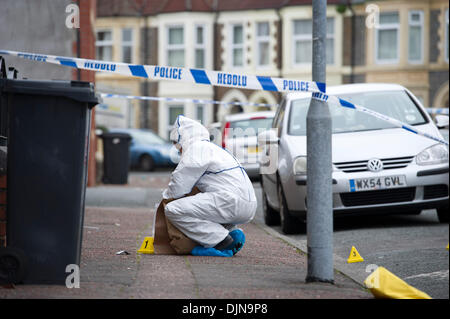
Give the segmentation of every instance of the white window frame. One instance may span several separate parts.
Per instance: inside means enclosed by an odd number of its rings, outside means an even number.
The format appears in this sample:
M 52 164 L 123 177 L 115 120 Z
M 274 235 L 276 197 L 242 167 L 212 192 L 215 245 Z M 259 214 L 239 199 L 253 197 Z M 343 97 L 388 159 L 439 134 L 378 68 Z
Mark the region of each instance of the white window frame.
M 229 29 L 230 40 L 229 41 L 229 55 L 230 67 L 234 69 L 241 69 L 245 67 L 246 65 L 245 39 L 245 30 L 244 23 L 240 22 L 235 22 L 237 23 L 231 23 Z M 237 26 L 241 26 L 242 28 L 242 43 L 240 44 L 235 44 L 234 41 L 234 27 L 236 27 Z M 242 49 L 242 65 L 235 65 L 234 62 L 234 57 L 233 53 L 235 49 Z
M 96 39 L 95 44 L 96 59 L 101 60 L 103 60 L 103 57 L 98 57 L 97 54 L 97 48 L 101 46 L 101 47 L 105 47 L 110 46 L 111 48 L 111 60 L 115 59 L 114 58 L 114 41 L 113 43 L 114 34 L 113 29 L 109 28 L 105 28 L 103 29 L 97 29 L 95 32 Z M 110 32 L 111 34 L 111 40 L 97 40 L 98 34 L 101 32 Z
M 310 66 L 312 62 L 296 63 L 296 41 L 311 42 L 312 45 L 312 35 L 304 34 L 294 34 L 295 30 L 295 21 L 311 21 L 311 25 L 313 23 L 312 19 L 298 19 L 292 20 L 292 37 L 293 41 L 292 50 L 292 66 L 299 67 Z M 333 63 L 327 63 L 327 66 L 332 66 L 336 64 L 336 41 L 335 37 L 336 25 L 335 23 L 336 19 L 333 15 L 329 17 L 327 17 L 327 22 L 332 19 L 333 27 L 333 33 L 328 33 L 328 29 L 326 32 L 326 40 L 334 40 L 333 41 L 333 45 L 332 49 L 333 57 Z M 327 41 L 325 41 L 325 46 L 326 44 Z
M 448 7 L 445 11 L 445 24 L 444 22 L 445 28 L 445 54 L 444 59 L 448 64 L 449 62 L 449 9 Z
M 391 12 L 386 12 L 380 13 L 380 15 L 385 14 L 393 13 L 397 13 L 399 20 L 397 23 L 381 24 L 380 19 L 379 17 L 379 21 L 378 25 L 375 29 L 375 60 L 376 64 L 396 64 L 399 62 L 400 50 L 400 21 L 401 23 L 400 16 L 400 12 L 398 11 L 389 11 Z M 379 59 L 378 57 L 379 41 L 379 31 L 382 30 L 396 30 L 397 34 L 397 46 L 396 55 L 397 55 L 395 59 Z
M 307 34 L 295 34 L 295 22 L 298 21 L 307 20 L 312 22 L 312 19 L 308 18 L 309 19 L 298 19 L 292 20 L 292 40 L 293 38 L 292 45 L 292 65 L 295 66 L 301 66 L 299 67 L 311 65 L 312 61 L 311 62 L 307 62 L 301 63 L 296 62 L 296 42 L 298 41 L 307 42 L 311 42 L 312 44 L 312 33 L 311 35 Z
M 166 33 L 166 39 L 165 44 L 166 46 L 165 51 L 166 65 L 169 66 L 169 52 L 172 50 L 183 50 L 183 62 L 182 66 L 184 67 L 186 64 L 186 53 L 185 42 L 186 38 L 185 33 L 186 29 L 183 24 L 174 24 L 172 25 L 166 25 L 165 31 Z M 171 44 L 169 43 L 170 37 L 169 39 L 170 29 L 174 29 L 175 28 L 181 28 L 183 31 L 183 43 L 181 44 Z
M 271 42 L 270 39 L 271 39 L 270 34 L 271 27 L 270 26 L 270 21 L 259 21 L 255 23 L 255 43 L 256 41 L 255 48 L 255 64 L 257 67 L 264 68 L 269 68 L 271 64 L 272 58 Z M 263 43 L 267 43 L 268 45 L 268 63 L 266 64 L 260 64 L 260 44 Z M 258 35 L 258 25 L 266 22 L 269 28 L 269 33 L 268 35 L 264 35 L 262 36 Z
M 203 50 L 203 63 L 204 65 L 202 69 L 206 69 L 207 67 L 207 61 L 208 61 L 207 57 L 207 53 L 208 53 L 206 44 L 207 42 L 207 29 L 205 24 L 196 24 L 194 27 L 194 60 L 193 64 L 195 68 L 198 68 L 196 64 L 196 56 L 197 50 Z M 200 44 L 196 41 L 198 41 L 197 36 L 197 29 L 202 27 L 203 31 L 203 43 Z
M 124 52 L 124 47 L 128 47 L 131 49 L 130 52 L 130 62 L 128 63 L 133 63 L 134 59 L 134 51 L 133 47 L 134 33 L 134 29 L 130 27 L 125 27 L 121 29 L 121 61 L 125 63 L 124 58 L 123 50 Z M 131 32 L 131 38 L 129 41 L 125 41 L 123 38 L 123 34 L 124 30 L 130 30 Z
M 424 59 L 424 12 L 421 10 L 412 10 L 408 12 L 408 62 L 411 64 L 422 64 Z M 409 39 L 410 26 L 418 27 L 420 27 L 421 31 L 421 44 L 420 46 L 421 50 L 420 55 L 420 59 L 418 60 L 411 60 L 410 56 L 409 55 L 409 44 L 410 46 Z M 411 18 L 413 14 L 419 14 L 420 18 L 419 22 L 414 21 L 413 22 Z

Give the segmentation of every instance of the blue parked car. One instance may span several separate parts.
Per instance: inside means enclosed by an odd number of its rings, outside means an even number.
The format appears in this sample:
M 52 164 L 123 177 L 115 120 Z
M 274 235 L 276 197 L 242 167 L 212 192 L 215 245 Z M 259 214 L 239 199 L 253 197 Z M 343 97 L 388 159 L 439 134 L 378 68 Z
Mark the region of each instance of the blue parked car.
M 152 171 L 157 167 L 175 167 L 179 161 L 179 154 L 173 144 L 165 140 L 151 130 L 139 129 L 112 129 L 108 132 L 121 133 L 128 133 L 132 138 L 130 145 L 130 166 L 133 168 L 137 168 L 144 171 Z

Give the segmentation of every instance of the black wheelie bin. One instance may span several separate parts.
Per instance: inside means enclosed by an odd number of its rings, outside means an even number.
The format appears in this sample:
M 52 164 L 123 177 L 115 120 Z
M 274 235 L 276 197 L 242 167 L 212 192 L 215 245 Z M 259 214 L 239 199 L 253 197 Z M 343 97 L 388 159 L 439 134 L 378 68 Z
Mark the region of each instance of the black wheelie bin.
M 69 81 L 45 81 L 6 79 L 0 79 L 1 108 L 7 111 L 7 213 L 6 240 L 7 246 L 3 257 L 6 262 L 2 270 L 16 271 L 15 283 L 32 284 L 50 284 L 65 285 L 68 274 L 66 269 L 80 264 L 83 224 L 87 178 L 91 117 L 91 109 L 99 103 L 92 84 L 87 82 Z M 26 270 L 21 264 L 26 262 Z
M 130 152 L 129 150 L 132 137 L 129 134 L 120 132 L 106 132 L 101 135 L 103 142 L 103 149 L 104 165 L 103 170 L 104 174 L 102 180 L 103 184 L 128 184 L 128 177 L 130 162 Z

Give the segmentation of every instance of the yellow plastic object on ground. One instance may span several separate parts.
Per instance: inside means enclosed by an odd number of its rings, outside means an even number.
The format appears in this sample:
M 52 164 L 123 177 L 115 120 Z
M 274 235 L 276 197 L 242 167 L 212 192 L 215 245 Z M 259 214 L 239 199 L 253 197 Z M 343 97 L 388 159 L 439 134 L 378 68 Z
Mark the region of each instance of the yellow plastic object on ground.
M 366 286 L 376 298 L 401 299 L 432 299 L 429 295 L 409 285 L 404 281 L 393 274 L 383 267 L 379 267 L 371 273 L 365 280 L 364 283 Z
M 139 250 L 138 249 L 138 253 L 149 254 L 154 254 L 154 245 L 153 247 L 154 238 L 152 237 L 145 237 L 143 242 Z
M 354 246 L 352 246 L 351 251 L 349 257 L 347 261 L 349 263 L 363 262 L 364 260 L 360 255 Z

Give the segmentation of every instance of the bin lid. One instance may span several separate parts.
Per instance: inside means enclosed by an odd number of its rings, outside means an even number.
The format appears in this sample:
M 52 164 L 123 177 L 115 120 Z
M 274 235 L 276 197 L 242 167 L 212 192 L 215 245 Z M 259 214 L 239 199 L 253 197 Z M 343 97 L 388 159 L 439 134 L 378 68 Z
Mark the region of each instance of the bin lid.
M 126 139 L 130 139 L 132 138 L 130 134 L 126 133 L 118 132 L 105 132 L 100 135 L 101 138 L 115 138 Z
M 28 80 L 6 79 L 0 79 L 0 91 L 11 93 L 40 95 L 59 96 L 67 97 L 76 101 L 87 103 L 90 108 L 100 103 L 100 98 L 95 94 L 94 85 L 89 82 L 78 81 L 44 80 Z

